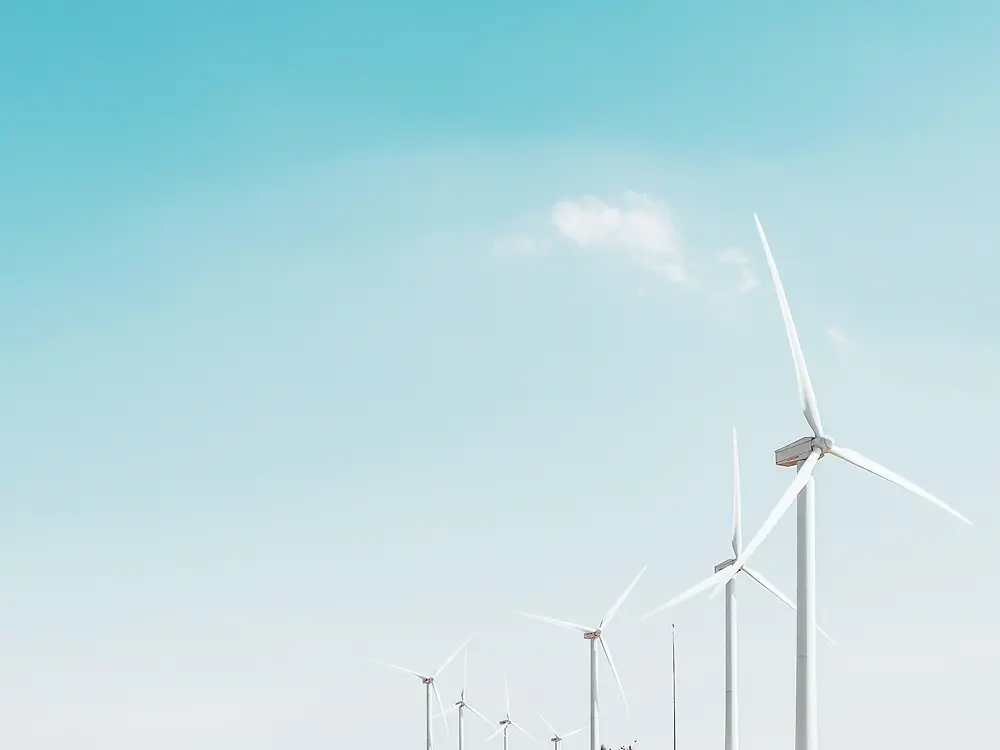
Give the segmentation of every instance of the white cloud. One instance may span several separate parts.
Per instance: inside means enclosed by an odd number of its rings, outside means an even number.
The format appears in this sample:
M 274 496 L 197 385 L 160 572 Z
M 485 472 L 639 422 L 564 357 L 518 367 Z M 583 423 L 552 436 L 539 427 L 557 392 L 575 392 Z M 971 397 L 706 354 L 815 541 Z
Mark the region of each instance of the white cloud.
M 825 334 L 834 344 L 843 349 L 847 350 L 851 350 L 855 348 L 855 343 L 852 337 L 841 328 L 834 325 L 828 325 L 825 329 Z
M 675 283 L 691 282 L 685 269 L 683 253 L 665 205 L 643 194 L 630 191 L 625 194 L 621 207 L 609 205 L 592 196 L 586 196 L 578 201 L 558 201 L 552 209 L 552 222 L 562 235 L 584 247 L 603 247 L 626 254 L 635 261 Z
M 743 294 L 751 292 L 759 286 L 759 280 L 753 270 L 749 265 L 749 260 L 743 250 L 737 247 L 732 247 L 720 253 L 718 258 L 720 263 L 738 268 L 740 271 L 740 277 L 736 289 L 737 294 Z

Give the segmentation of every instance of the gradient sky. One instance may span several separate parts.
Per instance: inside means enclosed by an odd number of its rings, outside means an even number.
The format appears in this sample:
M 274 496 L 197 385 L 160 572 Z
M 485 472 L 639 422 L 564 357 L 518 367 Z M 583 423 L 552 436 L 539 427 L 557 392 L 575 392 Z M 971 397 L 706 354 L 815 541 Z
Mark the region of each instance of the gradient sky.
M 757 529 L 791 475 L 773 465 L 773 449 L 805 434 L 786 340 L 751 217 L 756 210 L 769 231 L 830 434 L 934 491 L 973 519 L 972 529 L 880 480 L 831 460 L 817 469 L 819 617 L 839 646 L 820 645 L 820 731 L 823 748 L 964 747 L 992 734 L 1000 613 L 994 591 L 997 461 L 990 436 L 1000 418 L 995 175 L 1000 171 L 1000 7 L 996 3 L 846 2 L 793 9 L 789 3 L 597 2 L 414 3 L 124 2 L 35 2 L 10 5 L 0 21 L 0 448 L 5 458 L 0 476 L 0 745 L 20 750 L 422 747 L 422 690 L 416 680 L 373 665 L 374 658 L 431 670 L 469 634 L 470 702 L 499 720 L 508 673 L 514 719 L 544 739 L 539 711 L 565 732 L 587 721 L 587 645 L 576 635 L 517 617 L 518 609 L 595 623 L 644 563 L 651 566 L 609 632 L 633 716 L 628 720 L 605 667 L 602 676 L 604 741 L 660 749 L 670 742 L 669 627 L 678 623 L 679 744 L 686 749 L 722 746 L 723 602 L 701 598 L 639 625 L 639 616 L 708 574 L 729 552 L 731 427 L 740 429 L 746 535 Z M 792 746 L 795 617 L 762 591 L 740 587 L 743 746 Z M 786 519 L 757 557 L 757 568 L 794 595 L 794 521 Z M 448 700 L 460 689 L 460 661 L 440 681 Z M 491 730 L 469 721 L 469 747 L 478 747 Z

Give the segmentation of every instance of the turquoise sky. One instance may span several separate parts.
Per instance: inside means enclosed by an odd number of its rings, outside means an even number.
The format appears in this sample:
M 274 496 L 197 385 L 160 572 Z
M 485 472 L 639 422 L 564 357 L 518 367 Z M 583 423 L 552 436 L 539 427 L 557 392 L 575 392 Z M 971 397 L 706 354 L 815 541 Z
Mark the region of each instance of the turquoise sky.
M 820 731 L 824 747 L 964 747 L 989 732 L 1000 612 L 993 596 L 996 462 L 990 436 L 1000 418 L 995 176 L 1000 172 L 1000 5 L 984 2 L 843 3 L 795 9 L 788 3 L 383 3 L 59 2 L 38 1 L 0 10 L 0 501 L 1 745 L 21 750 L 158 748 L 419 747 L 423 736 L 420 684 L 370 663 L 374 658 L 430 670 L 470 633 L 470 702 L 499 720 L 504 672 L 510 675 L 513 718 L 544 739 L 538 711 L 565 732 L 587 721 L 586 644 L 514 614 L 521 610 L 595 623 L 643 564 L 651 566 L 609 633 L 634 717 L 628 721 L 606 669 L 601 678 L 605 743 L 666 748 L 670 737 L 669 622 L 678 623 L 679 742 L 704 749 L 722 745 L 722 602 L 699 600 L 639 626 L 637 617 L 704 576 L 728 554 L 731 427 L 740 429 L 747 536 L 760 524 L 791 476 L 773 465 L 773 450 L 807 432 L 797 408 L 792 363 L 751 216 L 760 213 L 785 283 L 828 428 L 835 437 L 934 491 L 974 520 L 972 530 L 877 479 L 827 461 L 818 467 L 819 618 L 840 646 L 820 649 Z M 790 746 L 793 736 L 794 616 L 762 593 L 740 589 L 743 745 Z M 758 556 L 761 572 L 794 595 L 794 523 L 786 520 Z M 458 696 L 460 667 L 442 678 L 447 700 Z M 470 724 L 469 747 L 480 746 L 489 728 Z

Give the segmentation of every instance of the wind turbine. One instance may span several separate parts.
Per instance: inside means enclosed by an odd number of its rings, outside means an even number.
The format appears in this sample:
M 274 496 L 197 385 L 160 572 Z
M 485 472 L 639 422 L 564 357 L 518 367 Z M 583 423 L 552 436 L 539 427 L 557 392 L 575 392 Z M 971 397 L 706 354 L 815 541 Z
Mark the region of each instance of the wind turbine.
M 499 728 L 483 743 L 486 744 L 502 733 L 503 742 L 502 746 L 503 750 L 507 750 L 508 742 L 508 731 L 511 726 L 518 730 L 536 744 L 540 744 L 537 740 L 519 725 L 512 721 L 510 714 L 510 706 L 508 682 L 505 674 L 504 678 L 505 696 L 505 717 L 499 722 Z
M 440 694 L 435 683 L 435 678 L 463 651 L 471 640 L 471 636 L 447 658 L 443 664 L 429 676 L 424 675 L 418 672 L 399 666 L 378 661 L 376 663 L 414 676 L 421 680 L 425 687 L 426 742 L 426 750 L 432 750 L 431 692 L 432 691 L 441 711 L 442 718 L 447 732 L 448 728 L 447 720 L 445 716 Z
M 538 615 L 522 613 L 524 616 L 565 628 L 577 630 L 583 633 L 584 639 L 590 641 L 590 685 L 591 689 L 590 712 L 590 750 L 600 750 L 598 719 L 598 662 L 596 646 L 600 643 L 618 687 L 627 712 L 628 705 L 604 632 L 648 566 L 643 568 L 610 609 L 597 627 L 589 627 Z
M 812 475 L 819 460 L 830 454 L 914 493 L 971 526 L 971 521 L 927 491 L 892 471 L 853 450 L 836 445 L 831 437 L 824 432 L 815 396 L 786 296 L 761 223 L 755 213 L 754 219 L 765 253 L 783 317 L 795 367 L 801 410 L 813 434 L 775 450 L 775 461 L 778 466 L 797 468 L 797 474 L 758 532 L 732 565 L 688 592 L 692 595 L 712 586 L 726 583 L 737 574 L 797 499 L 797 595 L 798 599 L 796 661 L 796 717 L 795 750 L 818 750 L 815 658 L 816 610 L 815 567 L 815 482 Z
M 738 750 L 737 604 L 736 597 L 736 581 L 734 577 L 725 583 L 726 619 L 725 653 L 725 750 Z M 732 547 L 735 558 L 728 558 L 714 567 L 716 574 L 734 565 L 742 550 L 741 493 L 741 487 L 737 433 L 734 427 L 732 435 L 733 465 L 733 504 Z M 763 576 L 744 566 L 741 571 L 794 611 L 796 607 L 794 603 Z M 643 616 L 642 621 L 690 597 L 689 592 L 685 592 Z M 694 589 L 703 590 L 703 583 L 699 583 Z M 821 633 L 832 643 L 832 639 L 820 629 Z M 716 587 L 715 594 L 721 589 Z
M 491 727 L 493 723 L 488 719 L 479 711 L 466 701 L 467 683 L 467 649 L 463 654 L 463 686 L 460 695 L 460 699 L 450 708 L 440 716 L 457 710 L 458 714 L 458 750 L 463 750 L 464 746 L 464 710 L 467 709 L 479 717 Z
M 554 750 L 559 750 L 559 746 L 562 741 L 586 729 L 586 726 L 581 727 L 566 734 L 561 736 L 545 718 L 539 713 L 539 717 L 552 734 L 550 741 L 554 743 Z

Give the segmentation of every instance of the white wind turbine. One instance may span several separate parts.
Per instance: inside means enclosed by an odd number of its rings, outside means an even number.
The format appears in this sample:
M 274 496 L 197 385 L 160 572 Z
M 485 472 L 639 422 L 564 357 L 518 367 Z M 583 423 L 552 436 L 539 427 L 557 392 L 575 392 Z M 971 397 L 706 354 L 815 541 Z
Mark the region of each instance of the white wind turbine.
M 554 750 L 559 750 L 560 743 L 564 740 L 586 729 L 586 726 L 581 727 L 564 735 L 559 735 L 550 723 L 539 713 L 539 717 L 552 734 L 550 741 L 554 743 Z
M 734 577 L 725 583 L 726 617 L 725 650 L 725 750 L 738 750 L 738 658 L 736 582 Z M 734 555 L 738 558 L 742 550 L 741 489 L 737 435 L 735 427 L 732 434 L 733 462 L 733 504 L 732 547 Z M 763 576 L 744 566 L 741 571 L 794 611 L 796 607 L 794 603 Z M 643 616 L 642 621 L 673 606 L 689 597 L 691 592 L 685 592 Z M 728 558 L 714 567 L 717 574 L 735 564 L 737 558 Z M 696 591 L 705 590 L 702 582 L 695 587 Z M 832 639 L 820 629 L 821 633 L 832 643 Z M 714 575 L 709 581 L 715 582 Z M 716 587 L 715 594 L 721 589 Z
M 432 691 L 440 709 L 446 730 L 448 729 L 447 720 L 445 716 L 440 694 L 435 683 L 435 678 L 457 657 L 472 639 L 471 635 L 465 642 L 448 657 L 442 665 L 429 676 L 424 675 L 418 672 L 399 666 L 379 661 L 375 663 L 412 675 L 421 680 L 425 687 L 426 744 L 427 750 L 432 750 L 432 744 L 431 692 Z
M 519 725 L 512 721 L 510 714 L 510 704 L 508 683 L 506 675 L 504 676 L 505 698 L 505 716 L 499 723 L 499 728 L 483 743 L 485 744 L 489 742 L 497 736 L 501 734 L 503 739 L 502 746 L 503 750 L 507 750 L 508 744 L 508 731 L 511 726 L 518 730 L 536 744 L 540 744 L 537 740 Z
M 776 465 L 797 468 L 797 474 L 760 529 L 733 564 L 687 592 L 685 598 L 716 585 L 724 584 L 737 574 L 797 499 L 797 587 L 796 708 L 795 750 L 818 750 L 815 658 L 816 608 L 815 575 L 815 484 L 812 474 L 819 460 L 828 453 L 914 493 L 970 525 L 967 518 L 924 489 L 853 450 L 836 445 L 831 437 L 824 432 L 810 378 L 785 293 L 763 229 L 755 213 L 754 219 L 763 246 L 781 309 L 796 371 L 800 405 L 804 416 L 813 434 L 775 450 Z
M 614 604 L 596 628 L 586 626 L 537 615 L 521 613 L 525 616 L 565 628 L 577 630 L 583 633 L 583 637 L 590 642 L 590 749 L 600 750 L 599 732 L 598 687 L 598 662 L 596 646 L 600 642 L 628 713 L 628 705 L 604 632 L 648 566 L 644 567 Z
M 460 695 L 460 699 L 450 708 L 443 712 L 446 714 L 452 711 L 458 711 L 458 750 L 464 750 L 464 712 L 466 709 L 470 711 L 492 727 L 492 722 L 488 719 L 479 711 L 466 701 L 467 687 L 467 649 L 463 655 L 463 686 Z

